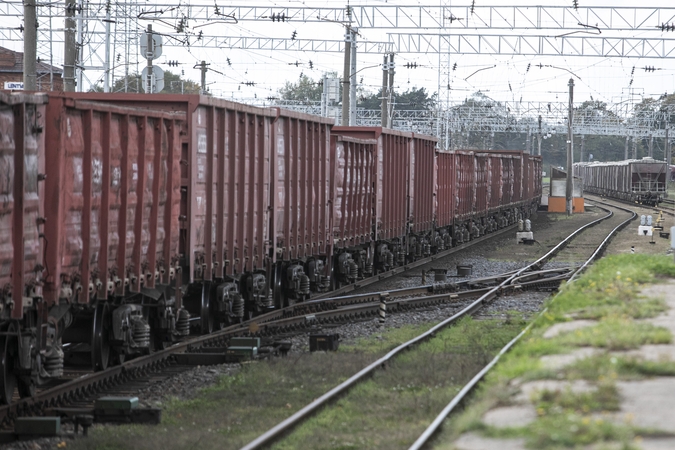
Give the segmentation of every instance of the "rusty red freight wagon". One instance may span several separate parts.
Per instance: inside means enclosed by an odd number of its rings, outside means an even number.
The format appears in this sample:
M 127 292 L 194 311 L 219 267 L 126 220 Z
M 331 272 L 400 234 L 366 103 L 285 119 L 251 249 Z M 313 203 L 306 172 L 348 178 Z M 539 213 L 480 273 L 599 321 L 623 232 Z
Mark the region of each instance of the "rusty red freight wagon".
M 331 279 L 335 288 L 344 283 L 351 283 L 360 278 L 373 275 L 374 231 L 374 220 L 375 190 L 374 181 L 376 155 L 378 142 L 374 139 L 361 139 L 333 134 L 331 138 L 331 168 L 332 218 L 334 253 L 331 265 Z
M 187 130 L 185 114 L 127 106 L 105 102 L 100 98 L 50 92 L 45 121 L 46 156 L 45 215 L 50 225 L 45 230 L 47 247 L 45 264 L 47 275 L 44 291 L 46 303 L 56 305 L 50 315 L 62 325 L 59 330 L 72 351 L 80 350 L 90 352 L 93 367 L 103 369 L 112 361 L 123 361 L 126 356 L 149 352 L 151 346 L 173 341 L 189 333 L 188 314 L 181 306 L 174 284 L 179 267 L 179 223 L 181 192 L 181 135 Z
M 332 133 L 359 139 L 373 139 L 377 141 L 377 150 L 373 178 L 375 193 L 374 239 L 376 243 L 373 265 L 375 272 L 389 269 L 394 265 L 404 264 L 406 260 L 430 254 L 432 233 L 434 229 L 435 155 L 436 138 L 379 127 L 350 127 L 338 126 L 333 128 Z
M 485 151 L 459 150 L 450 152 L 438 152 L 438 174 L 436 211 L 439 227 L 448 227 L 454 244 L 465 242 L 514 223 L 520 218 L 529 217 L 539 203 L 541 195 L 541 172 L 535 168 L 541 166 L 541 159 L 518 151 Z
M 44 320 L 49 306 L 42 301 L 42 287 L 44 279 L 45 221 L 44 199 L 45 163 L 44 121 L 47 98 L 44 94 L 12 93 L 0 93 L 0 362 L 0 402 L 8 404 L 18 386 L 21 397 L 30 396 L 36 386 L 61 375 L 63 370 L 63 359 L 59 344 L 54 336 L 54 324 Z
M 321 291 L 328 288 L 328 259 L 332 252 L 329 198 L 330 176 L 330 133 L 332 120 L 275 108 L 258 108 L 208 96 L 190 95 L 74 94 L 76 98 L 103 100 L 110 104 L 186 115 L 186 127 L 180 136 L 181 210 L 179 251 L 185 305 L 205 333 L 228 321 L 239 320 L 246 314 L 258 313 L 273 307 L 308 298 L 311 290 Z

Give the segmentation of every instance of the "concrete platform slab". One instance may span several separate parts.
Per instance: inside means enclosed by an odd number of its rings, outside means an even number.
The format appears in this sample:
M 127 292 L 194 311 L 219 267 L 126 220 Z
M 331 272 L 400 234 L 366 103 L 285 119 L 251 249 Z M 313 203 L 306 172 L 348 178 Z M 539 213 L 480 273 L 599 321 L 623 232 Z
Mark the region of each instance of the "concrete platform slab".
M 636 349 L 623 352 L 612 352 L 613 355 L 625 357 L 632 357 L 640 360 L 658 362 L 671 361 L 675 361 L 675 345 L 673 344 L 655 345 L 651 344 L 649 345 L 644 345 Z
M 465 433 L 456 441 L 455 441 L 452 448 L 456 450 L 493 450 L 497 449 L 502 450 L 525 450 L 525 440 L 521 438 L 515 439 L 498 439 L 482 437 L 474 433 Z
M 644 438 L 635 442 L 637 447 L 643 450 L 670 450 L 675 449 L 675 438 Z
M 482 421 L 487 425 L 500 428 L 517 427 L 522 427 L 527 425 L 536 420 L 537 416 L 534 406 L 529 404 L 520 405 L 496 408 L 489 411 L 483 416 Z
M 520 392 L 515 396 L 514 401 L 518 403 L 530 403 L 533 395 L 537 392 L 548 390 L 549 391 L 556 391 L 563 392 L 569 389 L 572 393 L 580 393 L 593 391 L 596 388 L 585 380 L 564 381 L 558 380 L 539 380 L 525 383 L 520 388 Z
M 622 398 L 621 411 L 616 415 L 623 421 L 628 414 L 634 426 L 648 428 L 671 433 L 675 433 L 675 417 L 673 413 L 673 405 L 675 405 L 675 377 L 662 377 L 653 379 L 637 381 L 618 382 L 617 387 Z
M 556 337 L 560 334 L 595 325 L 599 322 L 591 320 L 574 320 L 574 321 L 559 323 L 555 324 L 548 329 L 546 331 L 543 335 L 544 338 L 551 338 Z
M 583 347 L 566 354 L 547 355 L 540 358 L 542 368 L 549 370 L 559 370 L 580 360 L 592 357 L 604 353 L 602 349 L 591 347 Z

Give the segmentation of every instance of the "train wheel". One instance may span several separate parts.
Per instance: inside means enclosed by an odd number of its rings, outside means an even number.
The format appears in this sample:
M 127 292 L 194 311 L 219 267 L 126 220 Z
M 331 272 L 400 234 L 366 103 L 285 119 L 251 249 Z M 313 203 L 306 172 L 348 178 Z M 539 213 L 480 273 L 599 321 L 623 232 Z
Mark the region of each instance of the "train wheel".
M 92 334 L 91 350 L 92 358 L 92 365 L 95 370 L 105 370 L 108 366 L 111 352 L 110 348 L 109 335 L 111 326 L 110 321 L 111 317 L 110 306 L 107 302 L 100 302 L 95 306 Z
M 7 331 L 7 335 L 0 338 L 0 403 L 5 404 L 9 404 L 10 403 L 17 385 L 17 379 L 14 373 L 16 342 L 17 342 L 16 337 L 9 334 L 14 329 L 11 325 Z
M 211 282 L 208 281 L 203 283 L 202 290 L 200 316 L 200 321 L 202 334 L 209 334 L 214 331 L 215 323 L 211 305 L 213 295 Z

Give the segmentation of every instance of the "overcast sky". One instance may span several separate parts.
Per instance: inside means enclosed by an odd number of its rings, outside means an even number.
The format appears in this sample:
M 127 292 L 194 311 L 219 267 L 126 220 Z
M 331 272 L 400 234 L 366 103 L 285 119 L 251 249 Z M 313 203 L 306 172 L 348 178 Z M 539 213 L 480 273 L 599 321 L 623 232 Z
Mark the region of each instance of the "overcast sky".
M 552 57 L 513 55 L 504 56 L 450 54 L 450 65 L 457 63 L 457 69 L 451 72 L 449 101 L 458 102 L 479 90 L 494 99 L 502 101 L 567 101 L 567 82 L 573 73 L 575 77 L 575 100 L 581 101 L 591 98 L 611 103 L 633 99 L 638 101 L 643 97 L 654 97 L 675 91 L 675 53 L 668 59 L 609 58 L 591 57 Z M 156 62 L 161 68 L 185 73 L 185 77 L 199 82 L 200 72 L 192 67 L 203 59 L 211 64 L 211 68 L 222 73 L 208 72 L 209 88 L 215 95 L 236 100 L 254 97 L 263 98 L 275 95 L 286 81 L 296 81 L 302 73 L 318 81 L 325 71 L 342 73 L 343 59 L 342 54 L 281 51 L 249 51 L 230 49 L 201 48 L 197 42 L 188 48 L 172 45 L 172 39 L 166 39 L 163 54 Z M 337 23 L 306 23 L 298 21 L 283 23 L 261 20 L 208 26 L 209 32 L 227 36 L 242 36 L 290 38 L 295 31 L 297 39 L 342 40 L 345 28 Z M 439 54 L 430 52 L 425 54 L 396 54 L 396 88 L 400 91 L 422 87 L 433 93 L 438 90 L 439 74 L 448 71 L 447 66 L 439 67 Z M 380 87 L 382 54 L 375 53 L 367 54 L 360 50 L 358 56 L 358 83 L 368 91 L 375 91 Z M 293 6 L 333 6 L 341 9 L 347 3 L 332 1 L 279 1 L 257 0 L 236 2 L 224 1 L 217 2 L 223 12 L 231 5 L 249 5 L 278 7 Z M 350 5 L 446 5 L 464 12 L 471 1 L 458 2 L 382 0 L 351 0 Z M 448 31 L 452 34 L 494 33 L 515 36 L 522 34 L 546 35 L 553 38 L 561 33 L 554 30 L 479 30 L 452 26 Z M 643 28 L 632 33 L 604 32 L 602 37 L 659 37 L 675 39 L 675 32 L 657 31 L 652 20 Z M 361 28 L 359 40 L 388 41 L 387 32 L 437 33 L 437 30 L 386 30 Z M 633 6 L 638 2 L 621 0 L 605 1 L 579 0 L 579 6 Z M 573 1 L 537 1 L 519 0 L 516 5 L 570 7 Z M 672 1 L 650 0 L 641 2 L 639 6 L 674 7 Z M 487 1 L 475 0 L 476 6 L 508 6 L 514 3 L 497 0 Z M 62 48 L 56 44 L 52 50 L 55 64 L 62 63 Z M 0 45 L 21 51 L 21 43 L 8 41 Z M 153 21 L 153 28 L 169 33 L 169 28 L 159 21 Z M 132 61 L 130 72 L 142 69 L 146 62 L 139 59 L 138 65 Z M 167 66 L 168 60 L 178 60 L 182 64 L 177 68 Z M 89 70 L 86 75 L 95 81 L 101 75 Z M 405 69 L 405 63 L 417 63 L 417 69 Z M 54 28 L 62 26 L 62 19 L 53 19 Z M 648 73 L 642 69 L 652 65 L 656 70 Z M 44 57 L 47 43 L 42 42 L 41 53 Z M 120 75 L 124 68 L 118 66 L 114 75 Z M 212 4 L 206 0 L 201 0 L 192 4 Z M 472 17 L 466 17 L 464 23 L 471 24 Z M 557 67 L 537 68 L 539 64 Z M 189 21 L 188 26 L 196 26 L 197 22 Z M 121 52 L 121 45 L 115 49 L 116 54 Z M 246 86 L 246 82 L 253 82 L 256 86 Z M 139 21 L 142 28 L 149 22 Z M 3 19 L 4 26 L 13 26 Z

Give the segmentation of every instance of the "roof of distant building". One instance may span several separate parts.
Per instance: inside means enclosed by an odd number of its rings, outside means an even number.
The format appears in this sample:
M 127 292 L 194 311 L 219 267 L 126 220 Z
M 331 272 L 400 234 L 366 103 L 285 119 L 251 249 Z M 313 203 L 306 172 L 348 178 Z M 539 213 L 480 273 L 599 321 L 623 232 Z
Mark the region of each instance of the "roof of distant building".
M 0 46 L 0 73 L 4 72 L 23 73 L 23 52 L 16 52 Z M 51 72 L 61 75 L 63 74 L 63 69 L 55 66 L 38 61 L 36 64 L 36 70 L 38 74 L 47 74 Z

